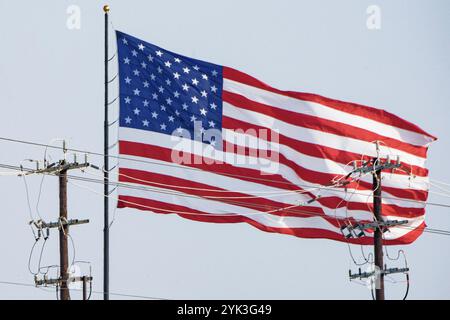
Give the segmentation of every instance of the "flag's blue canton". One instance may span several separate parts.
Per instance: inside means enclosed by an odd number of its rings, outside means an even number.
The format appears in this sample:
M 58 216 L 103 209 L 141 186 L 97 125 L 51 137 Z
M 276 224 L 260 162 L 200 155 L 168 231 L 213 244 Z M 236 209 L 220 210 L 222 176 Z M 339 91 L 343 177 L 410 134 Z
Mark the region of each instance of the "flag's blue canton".
M 201 121 L 200 131 L 214 128 L 221 131 L 222 125 L 222 67 L 217 65 L 176 54 L 118 31 L 117 33 L 120 87 L 120 126 L 171 134 L 175 131 L 180 133 L 182 129 L 189 131 L 190 135 L 194 139 L 194 121 Z

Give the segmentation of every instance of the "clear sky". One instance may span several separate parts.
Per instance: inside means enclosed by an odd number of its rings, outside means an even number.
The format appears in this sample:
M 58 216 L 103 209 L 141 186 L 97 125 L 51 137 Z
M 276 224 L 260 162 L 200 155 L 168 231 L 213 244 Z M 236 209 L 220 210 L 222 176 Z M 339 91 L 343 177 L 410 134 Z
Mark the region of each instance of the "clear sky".
M 335 98 L 383 108 L 415 123 L 440 139 L 430 147 L 428 164 L 432 178 L 450 183 L 449 158 L 450 44 L 450 2 L 445 0 L 421 1 L 417 0 L 273 1 L 204 0 L 180 1 L 110 1 L 112 22 L 115 28 L 177 53 L 240 69 L 278 88 L 316 93 Z M 370 291 L 365 287 L 348 281 L 348 268 L 355 270 L 345 244 L 326 240 L 310 240 L 262 232 L 246 224 L 207 224 L 185 220 L 177 216 L 164 216 L 128 209 L 117 210 L 111 230 L 111 292 L 166 298 L 193 299 L 201 298 L 222 299 L 237 298 L 278 299 L 370 299 Z M 67 138 L 70 147 L 103 152 L 103 2 L 88 0 L 0 1 L 0 106 L 0 136 L 48 143 L 54 138 Z M 0 176 L 1 203 L 0 280 L 33 284 L 33 277 L 27 268 L 29 253 L 34 241 L 27 223 L 30 219 L 23 180 L 15 177 Z M 411 271 L 410 299 L 450 299 L 450 237 L 426 233 L 412 245 L 390 248 L 389 254 L 395 257 L 397 249 L 405 249 Z M 89 218 L 92 223 L 70 229 L 76 246 L 76 259 L 92 262 L 95 290 L 102 291 L 103 201 L 102 196 L 69 184 L 69 216 L 73 218 Z M 24 158 L 43 158 L 44 148 L 0 142 L 0 163 L 19 165 Z M 55 220 L 58 214 L 57 179 L 48 176 L 44 181 L 39 210 L 44 220 Z M 55 299 L 54 290 L 0 284 L 0 298 Z M 428 206 L 427 223 L 429 227 L 450 230 L 450 213 L 448 209 Z M 42 258 L 42 265 L 58 264 L 58 234 L 53 230 Z M 381 30 L 367 29 L 367 7 L 376 4 L 381 11 Z M 72 4 L 80 8 L 80 29 L 67 28 L 68 9 Z M 34 215 L 41 177 L 28 177 L 32 210 Z M 405 283 L 386 284 L 388 298 L 401 298 L 405 289 Z M 450 199 L 432 194 L 429 201 L 450 203 Z M 361 260 L 360 246 L 351 246 L 355 258 Z M 102 186 L 78 182 L 101 193 Z M 59 151 L 49 151 L 54 160 L 61 158 Z M 103 159 L 92 157 L 91 162 L 101 165 Z M 38 257 L 34 255 L 31 267 L 35 270 Z M 112 62 L 111 75 L 115 74 L 116 64 Z M 79 298 L 79 292 L 73 292 L 73 298 Z

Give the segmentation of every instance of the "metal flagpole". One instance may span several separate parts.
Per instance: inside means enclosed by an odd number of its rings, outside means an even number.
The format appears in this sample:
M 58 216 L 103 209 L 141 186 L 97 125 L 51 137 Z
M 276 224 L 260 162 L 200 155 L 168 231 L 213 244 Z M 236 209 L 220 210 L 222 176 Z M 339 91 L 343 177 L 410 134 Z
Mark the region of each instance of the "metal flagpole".
M 108 47 L 108 24 L 109 12 L 110 8 L 106 4 L 103 8 L 105 19 L 105 62 L 104 60 L 105 68 L 105 95 L 104 106 L 105 110 L 104 121 L 104 258 L 103 293 L 104 300 L 109 300 L 109 197 L 109 147 L 109 131 L 108 108 L 108 82 L 109 78 L 108 71 L 108 62 L 109 58 Z

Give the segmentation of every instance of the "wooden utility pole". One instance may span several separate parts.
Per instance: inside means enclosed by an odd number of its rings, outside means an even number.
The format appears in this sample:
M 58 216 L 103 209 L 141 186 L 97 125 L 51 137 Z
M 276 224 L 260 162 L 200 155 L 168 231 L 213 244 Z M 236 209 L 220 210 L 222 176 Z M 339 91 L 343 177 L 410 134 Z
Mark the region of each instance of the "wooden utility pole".
M 384 287 L 384 274 L 383 251 L 383 234 L 382 225 L 380 225 L 375 229 L 374 236 L 374 247 L 375 269 L 375 285 L 376 283 L 375 294 L 376 300 L 385 300 Z M 377 169 L 373 174 L 373 210 L 376 221 L 379 223 L 383 222 L 382 215 L 382 202 L 381 193 L 382 189 L 381 180 L 381 169 Z M 378 159 L 374 159 L 374 167 L 377 160 Z
M 70 300 L 70 294 L 68 286 L 69 275 L 68 238 L 69 226 L 67 223 L 63 224 L 62 222 L 67 222 L 67 175 L 66 160 L 61 161 L 61 165 L 64 169 L 59 172 L 59 221 L 61 225 L 59 229 L 60 255 L 60 296 L 61 300 Z
M 382 216 L 382 170 L 393 170 L 401 167 L 400 159 L 398 156 L 396 162 L 391 162 L 389 157 L 382 161 L 378 156 L 370 161 L 364 162 L 362 166 L 357 167 L 355 163 L 355 168 L 348 176 L 355 173 L 364 174 L 372 172 L 373 178 L 373 205 L 374 221 L 367 223 L 358 222 L 354 224 L 342 226 L 341 230 L 346 238 L 357 238 L 366 236 L 365 230 L 374 230 L 373 238 L 374 244 L 374 256 L 375 270 L 370 272 L 362 272 L 360 267 L 357 273 L 353 273 L 349 269 L 349 274 L 350 280 L 368 278 L 375 278 L 375 300 L 385 300 L 384 281 L 385 275 L 389 274 L 404 273 L 408 272 L 410 268 L 385 268 L 383 260 L 383 232 L 387 230 L 391 227 L 407 224 L 409 220 L 384 220 Z M 379 151 L 378 142 L 377 144 L 377 152 Z
M 82 284 L 83 296 L 83 300 L 87 300 L 87 278 L 88 277 L 84 276 L 82 278 Z
M 67 171 L 75 169 L 82 169 L 90 166 L 96 168 L 96 166 L 90 165 L 87 161 L 87 155 L 83 163 L 78 163 L 75 154 L 73 163 L 66 160 L 66 149 L 64 141 L 63 147 L 64 155 L 64 159 L 54 163 L 48 164 L 42 169 L 31 170 L 28 174 L 53 174 L 58 176 L 59 182 L 59 217 L 57 222 L 46 222 L 41 220 L 37 221 L 31 221 L 35 227 L 41 230 L 55 228 L 59 228 L 59 241 L 60 263 L 59 267 L 60 271 L 59 277 L 55 279 L 48 279 L 45 274 L 42 280 L 35 276 L 35 282 L 36 286 L 40 286 L 57 285 L 60 289 L 60 300 L 70 300 L 69 282 L 83 282 L 83 298 L 86 298 L 86 282 L 92 282 L 92 276 L 75 277 L 71 276 L 69 270 L 69 257 L 68 248 L 69 226 L 74 225 L 84 224 L 89 222 L 89 220 L 68 219 L 67 201 L 67 190 L 68 176 Z

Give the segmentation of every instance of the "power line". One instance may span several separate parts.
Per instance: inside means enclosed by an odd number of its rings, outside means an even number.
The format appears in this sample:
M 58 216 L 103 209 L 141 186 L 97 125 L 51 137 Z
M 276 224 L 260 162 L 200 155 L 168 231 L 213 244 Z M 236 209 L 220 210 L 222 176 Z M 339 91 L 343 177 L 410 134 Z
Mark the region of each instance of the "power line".
M 346 219 L 348 217 L 334 217 L 324 214 L 309 211 L 290 208 L 277 207 L 273 206 L 267 206 L 256 204 L 252 204 L 253 206 L 268 209 L 268 207 L 276 208 L 279 210 L 274 210 L 266 212 L 258 212 L 253 214 L 258 214 L 275 213 L 272 211 L 280 211 L 290 213 L 294 213 L 313 216 L 342 219 Z M 130 201 L 120 200 L 120 201 L 131 204 L 134 204 L 143 208 L 156 209 L 162 210 L 171 213 L 200 216 L 218 216 L 222 217 L 231 216 L 235 216 L 237 215 L 215 214 L 203 214 L 187 212 L 177 212 L 172 210 L 168 210 L 150 207 Z M 429 233 L 450 236 L 450 230 L 446 230 L 434 229 L 426 227 L 424 228 L 405 226 L 395 226 L 398 228 L 402 228 L 410 230 L 415 230 L 419 231 L 422 230 Z M 87 178 L 87 180 L 80 177 L 71 177 L 72 179 L 79 180 L 87 182 L 92 182 L 101 183 L 104 181 L 93 179 Z M 244 202 L 231 201 L 226 201 L 231 204 L 241 205 L 248 204 Z M 103 195 L 87 187 L 83 187 L 97 194 L 103 196 Z M 133 189 L 134 186 L 121 185 L 121 187 Z M 178 194 L 179 196 L 192 197 L 196 197 L 188 195 Z M 148 190 L 146 191 L 158 192 L 162 193 L 164 192 L 153 190 Z M 117 198 L 114 199 L 118 200 Z
M 145 186 L 140 186 L 130 185 L 125 183 L 119 182 L 111 182 L 111 181 L 107 184 L 121 187 L 146 191 L 156 192 L 187 197 L 198 197 L 191 195 L 176 193 L 170 190 L 164 191 Z M 280 211 L 283 211 L 289 213 L 294 213 L 306 215 L 326 217 L 329 218 L 333 218 L 332 216 L 309 211 L 289 208 L 289 209 L 281 207 L 272 206 L 256 204 L 251 204 L 257 208 L 276 208 Z M 429 233 L 435 234 L 446 235 L 450 235 L 450 230 L 444 230 L 428 228 L 429 227 L 421 228 L 417 228 L 406 226 L 396 226 L 399 228 L 403 228 L 411 230 L 422 230 Z M 68 175 L 68 178 L 71 179 L 100 184 L 104 184 L 104 180 Z M 21 168 L 15 166 L 0 164 L 0 167 L 6 168 L 8 169 L 19 170 L 23 169 L 25 171 L 29 170 L 32 171 L 31 169 Z M 188 215 L 207 215 L 212 216 L 215 214 L 202 214 L 186 212 L 180 212 L 181 214 Z M 244 204 L 248 205 L 248 203 L 229 200 L 228 202 L 231 204 L 243 205 Z M 258 212 L 254 214 L 264 214 L 264 212 Z M 172 213 L 176 213 L 170 210 L 164 210 Z M 338 218 L 344 219 L 347 217 L 335 217 Z M 143 207 L 147 207 L 143 205 L 135 204 Z M 221 214 L 220 217 L 227 216 L 222 214 Z M 301 207 L 301 204 L 297 205 Z
M 443 182 L 435 179 L 429 179 L 431 180 L 435 183 L 443 185 L 450 186 L 450 183 Z
M 169 190 L 165 191 L 144 186 L 137 186 L 119 182 L 109 182 L 108 184 L 121 187 L 146 191 L 156 192 L 187 197 L 195 197 L 197 196 L 176 193 Z M 306 215 L 327 217 L 328 218 L 333 218 L 332 216 L 304 210 L 292 209 L 293 208 L 286 209 L 282 207 L 271 206 L 265 205 L 255 204 L 251 204 L 257 208 L 263 208 L 267 210 L 269 208 L 276 208 L 282 211 L 289 213 L 294 213 Z M 411 230 L 422 230 L 429 233 L 443 235 L 450 235 L 450 230 L 445 230 L 435 229 L 427 227 L 423 228 L 417 228 L 406 226 L 396 226 L 399 228 L 403 228 Z M 86 182 L 91 182 L 103 185 L 104 181 L 97 179 L 82 177 L 68 175 L 68 178 L 71 179 L 78 180 Z M 199 214 L 187 212 L 180 212 L 181 214 L 190 215 L 209 215 L 211 216 L 215 214 Z M 249 203 L 233 201 L 229 200 L 228 202 L 231 204 L 243 205 Z M 8 166 L 8 168 L 15 168 L 15 170 L 20 170 L 13 166 Z M 335 217 L 338 218 L 344 219 L 347 217 Z M 264 212 L 258 212 L 257 214 L 264 214 Z M 165 210 L 169 212 L 176 213 L 170 210 Z M 227 215 L 219 215 L 223 217 Z M 143 205 L 137 204 L 138 205 L 144 207 Z M 0 167 L 4 165 L 0 165 Z
M 417 203 L 434 206 L 441 207 L 450 208 L 450 204 L 431 202 L 409 199 L 400 199 L 405 202 Z M 331 186 L 318 186 L 301 184 L 297 184 L 285 182 L 279 182 L 282 184 L 288 184 L 293 185 L 297 187 L 299 186 L 311 188 L 315 188 L 321 190 L 329 190 Z M 31 169 L 18 167 L 12 165 L 0 164 L 0 167 L 3 168 L 20 171 L 23 170 L 28 171 L 32 171 Z M 115 158 L 128 160 L 141 162 L 145 162 L 147 161 L 119 157 L 115 157 Z M 347 193 L 347 191 L 341 189 L 335 188 L 332 190 L 335 192 Z M 383 196 L 384 199 L 398 200 L 398 198 L 386 196 Z M 199 170 L 199 169 L 187 167 L 182 167 L 183 169 L 194 170 Z M 172 166 L 169 164 L 163 164 L 155 162 L 154 164 L 165 166 Z M 352 194 L 367 196 L 367 194 L 356 192 Z M 227 176 L 231 176 L 246 177 L 244 176 L 234 175 L 230 174 L 224 174 Z M 264 179 L 262 178 L 257 180 L 269 181 L 273 180 Z M 82 151 L 75 151 L 78 152 L 84 152 Z M 75 148 L 70 150 L 76 150 Z M 293 189 L 292 192 L 296 192 Z M 59 147 L 51 146 L 57 148 Z M 151 161 L 147 163 L 152 163 Z M 0 140 L 2 140 L 1 136 Z
M 114 158 L 120 160 L 124 160 L 150 164 L 170 167 L 181 168 L 185 170 L 202 171 L 201 169 L 185 166 L 178 165 L 174 163 L 162 163 L 149 160 L 143 160 L 132 158 L 120 156 L 108 155 L 109 158 Z M 42 147 L 57 149 L 62 150 L 63 148 L 57 146 L 23 140 L 8 138 L 4 137 L 0 137 L 0 140 L 5 141 L 24 144 Z M 402 201 L 409 202 L 425 204 L 435 206 L 450 208 L 450 204 L 445 204 L 434 202 L 427 202 L 418 200 L 408 199 L 402 199 Z M 328 187 L 322 186 L 318 186 L 302 184 L 296 184 L 291 182 L 277 181 L 280 185 L 289 185 L 298 187 L 300 186 L 309 188 L 328 189 Z M 90 155 L 105 157 L 105 154 L 102 153 L 78 149 L 68 148 L 66 150 L 74 152 L 84 153 Z M 231 177 L 242 178 L 249 178 L 248 176 L 242 175 L 232 174 L 226 173 L 222 173 L 222 175 Z M 258 181 L 273 182 L 273 180 L 261 178 L 255 178 L 253 177 L 251 178 Z M 383 196 L 384 200 L 385 199 L 399 200 L 396 197 Z M 334 191 L 339 192 L 346 193 L 347 191 L 339 189 L 334 189 Z M 354 193 L 357 194 L 366 196 L 366 194 L 360 193 Z M 1 164 L 0 167 L 7 168 L 2 165 Z M 15 167 L 14 170 L 18 170 Z
M 145 186 L 130 185 L 126 183 L 116 182 L 109 182 L 110 185 L 117 186 L 130 189 L 147 191 L 180 196 L 185 197 L 197 198 L 197 196 L 185 194 L 182 194 L 170 191 L 171 190 L 164 191 Z M 260 209 L 281 209 L 281 211 L 289 213 L 296 213 L 315 216 L 320 216 L 324 217 L 333 218 L 332 216 L 309 211 L 305 210 L 297 209 L 290 208 L 286 209 L 282 207 L 278 207 L 273 205 L 264 205 L 253 203 L 250 205 Z M 103 184 L 103 180 L 90 178 L 74 176 L 69 176 L 69 179 L 77 180 L 86 182 L 90 182 L 99 184 Z M 426 227 L 425 231 L 427 232 L 435 233 L 450 234 L 450 230 L 443 230 Z M 231 204 L 242 205 L 248 205 L 248 202 L 243 202 L 231 200 L 225 201 Z M 405 226 L 398 226 L 396 227 L 409 228 L 413 230 L 417 228 Z M 341 219 L 345 219 L 349 217 L 340 217 L 335 217 Z M 187 213 L 182 213 L 188 215 L 193 213 L 186 212 Z M 257 214 L 263 214 L 266 212 L 258 212 Z M 205 214 L 192 214 L 195 215 L 207 215 Z M 219 216 L 227 216 L 222 214 Z M 89 191 L 96 193 L 92 190 Z M 302 205 L 298 205 L 299 208 Z M 213 214 L 207 214 L 210 215 L 215 215 Z
M 153 300 L 171 300 L 167 298 L 154 297 L 141 295 L 131 294 L 130 294 L 115 292 L 107 292 L 111 295 L 125 297 L 135 298 L 139 298 Z M 0 284 L 9 285 L 19 286 L 28 287 L 32 287 L 37 288 L 36 285 L 28 283 L 15 282 L 11 281 L 6 281 L 0 280 Z M 99 294 L 104 294 L 104 292 L 102 291 L 97 291 L 93 290 L 92 293 Z M 70 290 L 78 291 L 82 291 L 83 290 L 74 288 Z

